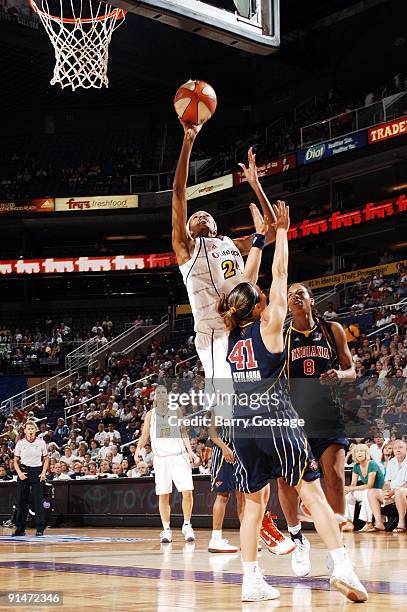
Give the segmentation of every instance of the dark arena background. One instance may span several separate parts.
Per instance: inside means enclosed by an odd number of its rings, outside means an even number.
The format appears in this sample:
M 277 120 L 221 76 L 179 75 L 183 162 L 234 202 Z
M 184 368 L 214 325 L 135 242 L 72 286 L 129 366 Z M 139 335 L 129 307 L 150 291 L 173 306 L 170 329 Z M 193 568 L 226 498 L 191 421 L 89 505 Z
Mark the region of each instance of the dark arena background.
M 205 373 L 196 353 L 192 310 L 172 246 L 171 200 L 175 170 L 184 134 L 172 104 L 176 90 L 190 78 L 209 82 L 217 94 L 217 110 L 196 137 L 189 168 L 188 214 L 204 209 L 216 219 L 219 234 L 236 239 L 254 232 L 248 204 L 257 200 L 238 163 L 248 164 L 248 149 L 253 146 L 260 183 L 272 204 L 281 199 L 290 206 L 288 282 L 305 283 L 312 289 L 320 315 L 343 326 L 356 375 L 342 402 L 349 444 L 345 460 L 345 485 L 355 484 L 356 445 L 363 444 L 370 459 L 387 466 L 386 445 L 400 448 L 394 464 L 402 475 L 396 487 L 407 488 L 407 50 L 405 0 L 328 0 L 310 3 L 291 0 L 112 2 L 128 14 L 110 39 L 106 88 L 51 85 L 56 57 L 48 34 L 28 0 L 0 0 L 0 71 L 2 114 L 0 177 L 0 608 L 85 610 L 256 610 L 260 604 L 240 602 L 241 565 L 238 520 L 234 493 L 226 508 L 223 536 L 236 546 L 234 555 L 208 553 L 214 501 L 210 473 L 214 444 L 198 420 L 186 428 L 197 460 L 193 464 L 195 541 L 184 542 L 182 496 L 175 488 L 172 498 L 172 543 L 160 543 L 161 520 L 154 484 L 154 452 L 147 446 L 139 457 L 136 448 L 158 384 L 185 394 L 204 384 Z M 386 502 L 384 529 L 374 517 L 363 530 L 360 503 L 347 488 L 346 527 L 343 539 L 355 570 L 369 593 L 369 611 L 402 610 L 407 590 L 406 497 L 402 490 Z M 346 599 L 330 586 L 325 546 L 311 522 L 302 522 L 311 545 L 312 570 L 304 577 L 293 574 L 290 555 L 276 556 L 263 547 L 258 560 L 268 583 L 280 589 L 280 598 L 264 604 L 286 610 L 345 609 Z M 44 440 L 49 460 L 43 494 L 46 525 L 43 537 L 36 537 L 35 502 L 30 497 L 26 534 L 15 538 L 18 476 L 13 453 L 28 420 L 36 422 L 37 438 Z M 291 537 L 278 498 L 276 481 L 272 481 L 268 506 L 284 536 Z M 264 249 L 258 285 L 269 291 L 274 245 Z M 82 3 L 49 0 L 49 11 L 56 15 Z M 198 410 L 191 402 L 185 409 L 187 417 Z

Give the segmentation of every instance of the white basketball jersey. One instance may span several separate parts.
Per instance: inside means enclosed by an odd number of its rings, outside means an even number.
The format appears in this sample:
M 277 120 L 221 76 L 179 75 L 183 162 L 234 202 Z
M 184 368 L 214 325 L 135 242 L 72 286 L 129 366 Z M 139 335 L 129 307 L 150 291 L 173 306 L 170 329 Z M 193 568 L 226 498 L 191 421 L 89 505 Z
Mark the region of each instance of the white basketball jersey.
M 177 414 L 173 411 L 169 411 L 163 416 L 156 414 L 156 409 L 153 407 L 150 425 L 150 438 L 152 450 L 155 456 L 162 457 L 174 455 L 179 455 L 186 452 L 185 446 L 179 426 L 173 425 L 168 422 L 169 417 L 174 415 L 177 418 Z
M 235 286 L 241 282 L 244 271 L 244 262 L 240 252 L 230 237 L 200 237 L 195 240 L 195 248 L 191 259 L 179 266 L 187 290 L 194 319 L 196 332 L 209 333 L 216 331 L 225 332 L 225 327 L 222 319 L 216 311 L 216 303 L 221 293 L 228 294 Z

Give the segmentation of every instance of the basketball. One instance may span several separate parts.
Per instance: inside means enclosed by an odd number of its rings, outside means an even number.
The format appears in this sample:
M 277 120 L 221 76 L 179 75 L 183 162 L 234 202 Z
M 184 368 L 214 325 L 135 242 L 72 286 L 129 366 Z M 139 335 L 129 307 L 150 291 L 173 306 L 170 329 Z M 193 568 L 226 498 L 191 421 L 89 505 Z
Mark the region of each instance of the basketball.
M 182 85 L 177 91 L 174 100 L 175 111 L 182 122 L 186 124 L 199 125 L 209 120 L 217 108 L 217 98 L 214 89 L 207 83 L 203 81 L 191 79 Z

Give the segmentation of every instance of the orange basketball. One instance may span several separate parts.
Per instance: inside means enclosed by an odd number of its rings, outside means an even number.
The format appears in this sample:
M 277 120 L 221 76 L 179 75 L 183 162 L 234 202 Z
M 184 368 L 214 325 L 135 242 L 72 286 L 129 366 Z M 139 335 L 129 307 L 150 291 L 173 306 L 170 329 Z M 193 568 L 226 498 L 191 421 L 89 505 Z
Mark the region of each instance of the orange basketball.
M 203 81 L 199 80 L 189 80 L 180 87 L 176 93 L 174 100 L 174 104 L 175 110 L 178 116 L 183 123 L 191 125 L 198 125 L 204 123 L 212 116 L 216 109 L 217 103 L 217 99 L 215 91 L 210 85 Z

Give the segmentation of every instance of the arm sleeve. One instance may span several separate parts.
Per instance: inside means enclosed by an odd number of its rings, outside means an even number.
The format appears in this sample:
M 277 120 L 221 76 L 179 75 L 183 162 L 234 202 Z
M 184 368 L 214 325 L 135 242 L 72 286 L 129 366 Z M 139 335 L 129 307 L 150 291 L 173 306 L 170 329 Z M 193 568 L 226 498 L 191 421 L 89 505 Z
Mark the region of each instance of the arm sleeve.
M 14 450 L 14 456 L 20 457 L 21 455 L 21 446 L 20 441 L 18 441 Z

